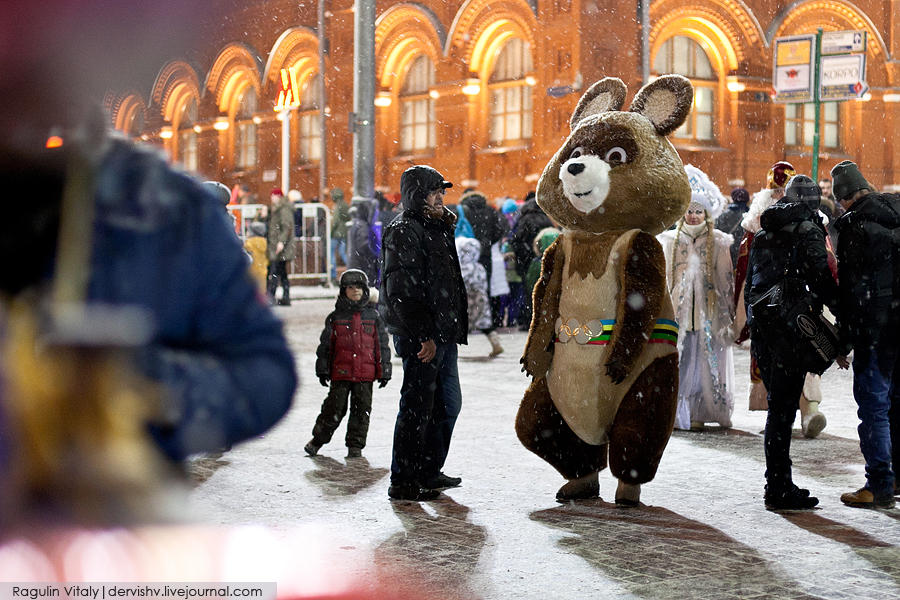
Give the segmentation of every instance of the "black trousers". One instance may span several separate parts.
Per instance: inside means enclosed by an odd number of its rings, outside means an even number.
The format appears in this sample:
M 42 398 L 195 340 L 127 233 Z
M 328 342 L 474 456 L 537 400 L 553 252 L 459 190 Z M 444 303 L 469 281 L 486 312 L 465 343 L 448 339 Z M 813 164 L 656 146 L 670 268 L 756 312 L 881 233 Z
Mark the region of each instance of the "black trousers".
M 332 381 L 328 394 L 324 400 L 313 430 L 313 438 L 318 446 L 328 444 L 347 411 L 349 395 L 350 416 L 348 420 L 345 440 L 347 448 L 365 448 L 371 413 L 373 382 Z
M 793 424 L 799 407 L 799 398 L 802 392 L 806 374 L 785 361 L 783 362 L 773 356 L 765 344 L 759 339 L 763 336 L 755 330 L 752 334 L 752 352 L 756 359 L 763 382 L 767 390 L 768 408 L 764 441 L 766 468 L 765 476 L 770 492 L 786 491 L 793 485 L 791 472 L 790 447 Z
M 290 286 L 287 271 L 287 261 L 270 261 L 268 268 L 267 289 L 267 294 L 270 298 L 274 298 L 276 290 L 280 283 L 283 289 L 283 298 L 290 298 Z

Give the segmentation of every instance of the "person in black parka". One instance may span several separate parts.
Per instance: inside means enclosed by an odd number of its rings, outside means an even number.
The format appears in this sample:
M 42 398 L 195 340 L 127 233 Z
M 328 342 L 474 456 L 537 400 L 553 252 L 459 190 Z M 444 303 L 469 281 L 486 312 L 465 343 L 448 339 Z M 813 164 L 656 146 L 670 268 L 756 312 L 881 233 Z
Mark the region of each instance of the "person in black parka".
M 533 192 L 530 192 L 520 211 L 520 215 L 509 243 L 515 257 L 517 272 L 524 281 L 534 255 L 533 246 L 534 239 L 541 230 L 555 225 L 537 203 Z M 532 290 L 525 288 L 524 293 L 525 305 L 520 318 L 520 330 L 526 331 L 529 329 L 532 313 Z
M 399 410 L 395 429 L 389 495 L 392 499 L 411 500 L 427 500 L 436 497 L 441 489 L 460 485 L 461 478 L 445 476 L 441 471 L 449 449 L 450 439 L 462 402 L 457 367 L 457 344 L 467 344 L 467 298 L 454 241 L 456 215 L 443 206 L 444 190 L 452 186 L 439 172 L 428 166 L 418 165 L 405 170 L 401 178 L 401 199 L 403 210 L 384 231 L 382 251 L 382 293 L 384 313 L 389 332 L 393 334 L 395 351 L 402 360 L 404 371 Z
M 768 329 L 753 319 L 752 304 L 783 280 L 786 272 L 797 273 L 806 283 L 819 310 L 824 303 L 837 315 L 837 285 L 828 266 L 824 227 L 817 213 L 820 195 L 818 187 L 807 175 L 796 175 L 787 184 L 784 198 L 764 211 L 760 220 L 762 229 L 756 233 L 751 247 L 745 286 L 745 299 L 751 332 L 752 352 L 757 361 L 763 381 L 768 391 L 768 412 L 765 433 L 766 482 L 764 499 L 767 509 L 806 509 L 818 505 L 818 499 L 811 496 L 808 490 L 798 488 L 792 481 L 789 453 L 792 427 L 798 408 L 806 372 L 794 363 L 776 357 L 771 349 L 773 336 L 784 336 L 785 332 Z
M 865 460 L 866 482 L 862 488 L 841 495 L 841 501 L 848 506 L 867 508 L 892 508 L 895 504 L 894 496 L 900 493 L 900 360 L 900 260 L 897 237 L 900 232 L 900 194 L 876 193 L 854 162 L 843 161 L 831 169 L 834 194 L 846 211 L 835 223 L 838 239 L 838 254 L 842 341 L 853 347 L 854 397 L 858 406 L 860 447 Z

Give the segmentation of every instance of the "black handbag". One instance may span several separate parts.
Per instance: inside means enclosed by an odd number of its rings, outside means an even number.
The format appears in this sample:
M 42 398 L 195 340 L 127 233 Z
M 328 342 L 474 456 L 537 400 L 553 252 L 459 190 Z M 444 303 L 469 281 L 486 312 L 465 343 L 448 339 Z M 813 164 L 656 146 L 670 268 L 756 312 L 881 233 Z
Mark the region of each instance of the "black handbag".
M 781 281 L 772 286 L 765 294 L 751 304 L 751 313 L 755 325 L 764 331 L 765 344 L 779 361 L 787 365 L 797 366 L 808 372 L 822 374 L 834 361 L 838 355 L 838 333 L 836 328 L 814 304 L 810 290 L 798 272 L 790 273 L 790 265 L 795 264 L 796 249 Z

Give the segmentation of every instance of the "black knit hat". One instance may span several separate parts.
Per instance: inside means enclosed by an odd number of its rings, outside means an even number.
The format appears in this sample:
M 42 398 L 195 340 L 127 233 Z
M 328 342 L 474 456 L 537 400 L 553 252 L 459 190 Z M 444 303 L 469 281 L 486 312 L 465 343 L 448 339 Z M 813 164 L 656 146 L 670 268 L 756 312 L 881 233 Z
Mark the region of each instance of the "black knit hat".
M 833 167 L 831 171 L 831 175 L 833 182 L 833 191 L 834 197 L 838 200 L 845 200 L 861 189 L 871 189 L 871 186 L 861 173 L 857 165 L 851 161 L 842 161 Z
M 786 184 L 784 197 L 787 202 L 795 202 L 804 203 L 814 210 L 818 210 L 821 200 L 821 191 L 819 187 L 812 179 L 803 174 L 799 174 L 792 177 Z
M 341 274 L 340 283 L 340 287 L 343 288 L 348 287 L 352 285 L 361 287 L 367 290 L 368 286 L 368 279 L 366 273 L 358 269 L 348 269 Z

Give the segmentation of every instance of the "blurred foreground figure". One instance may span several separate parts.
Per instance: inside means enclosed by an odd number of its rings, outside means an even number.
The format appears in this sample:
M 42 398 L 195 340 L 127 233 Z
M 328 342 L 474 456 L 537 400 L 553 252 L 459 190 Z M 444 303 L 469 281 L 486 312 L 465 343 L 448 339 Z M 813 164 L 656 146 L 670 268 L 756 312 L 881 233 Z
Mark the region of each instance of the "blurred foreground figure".
M 296 384 L 294 365 L 279 322 L 259 295 L 247 271 L 246 258 L 218 199 L 198 182 L 169 166 L 158 153 L 108 134 L 97 101 L 107 85 L 119 87 L 113 77 L 139 74 L 149 66 L 162 64 L 162 42 L 174 53 L 186 25 L 168 28 L 182 18 L 188 24 L 196 3 L 161 2 L 149 8 L 135 2 L 66 3 L 52 0 L 39 6 L 13 1 L 0 28 L 0 66 L 5 74 L 0 89 L 9 106 L 0 117 L 0 179 L 9 199 L 29 199 L 0 224 L 0 360 L 0 474 L 8 520 L 35 500 L 64 517 L 125 521 L 142 515 L 124 502 L 104 512 L 99 508 L 120 492 L 140 498 L 160 477 L 152 457 L 160 454 L 177 461 L 193 453 L 222 449 L 266 431 L 288 410 Z M 166 39 L 146 40 L 147 36 L 166 30 Z M 47 144 L 52 135 L 62 144 Z

